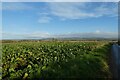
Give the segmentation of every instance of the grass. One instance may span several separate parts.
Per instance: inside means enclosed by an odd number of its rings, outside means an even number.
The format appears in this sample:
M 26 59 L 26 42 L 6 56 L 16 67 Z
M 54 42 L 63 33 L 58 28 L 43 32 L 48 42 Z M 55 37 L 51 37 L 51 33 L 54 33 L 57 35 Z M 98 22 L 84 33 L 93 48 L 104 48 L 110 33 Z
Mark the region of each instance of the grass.
M 110 45 L 107 45 L 98 49 L 94 50 L 96 52 L 90 52 L 89 54 L 85 54 L 75 57 L 77 58 L 72 59 L 67 62 L 61 62 L 60 64 L 58 63 L 54 63 L 54 65 L 52 64 L 49 70 L 48 68 L 48 71 L 51 72 L 49 76 L 50 78 L 54 78 L 56 75 L 56 78 L 62 78 L 60 77 L 65 78 L 94 78 L 92 79 L 101 78 L 111 78 L 111 73 L 109 69 L 109 66 L 107 62 L 108 60 L 108 56 L 107 58 L 108 53 L 107 53 L 109 48 L 107 47 Z M 46 79 L 48 77 L 47 75 Z

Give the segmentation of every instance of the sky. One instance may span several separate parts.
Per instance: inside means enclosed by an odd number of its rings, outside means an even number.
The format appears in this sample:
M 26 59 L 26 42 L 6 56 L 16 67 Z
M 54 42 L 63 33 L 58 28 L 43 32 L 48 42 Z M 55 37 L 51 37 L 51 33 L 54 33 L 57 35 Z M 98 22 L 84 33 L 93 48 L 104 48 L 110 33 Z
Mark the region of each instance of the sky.
M 91 37 L 112 37 L 117 37 L 118 29 L 118 11 L 117 6 L 119 5 L 115 2 L 4 2 L 2 3 L 2 7 L 0 10 L 2 10 L 2 39 L 37 39 L 41 38 L 58 37 L 74 37 L 74 36 L 78 37 L 82 36 L 83 38 L 84 36 Z
M 0 0 L 3 2 L 119 2 L 119 0 Z

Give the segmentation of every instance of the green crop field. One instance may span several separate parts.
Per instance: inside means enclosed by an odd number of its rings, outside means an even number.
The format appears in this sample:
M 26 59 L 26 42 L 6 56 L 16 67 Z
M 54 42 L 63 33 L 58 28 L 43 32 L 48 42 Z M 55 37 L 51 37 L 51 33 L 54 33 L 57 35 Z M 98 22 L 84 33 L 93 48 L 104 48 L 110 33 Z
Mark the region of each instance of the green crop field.
M 26 42 L 4 43 L 2 45 L 2 79 L 5 80 L 15 80 L 19 79 L 32 80 L 45 79 L 52 78 L 56 79 L 60 78 L 62 79 L 63 78 L 67 79 L 68 78 L 94 78 L 92 79 L 100 78 L 104 78 L 104 79 L 113 77 L 112 76 L 111 73 L 109 69 L 109 57 L 108 55 L 110 54 L 109 49 L 110 51 L 111 44 L 110 42 L 96 41 L 87 42 L 72 41 L 74 42 L 66 41 L 50 41 L 30 42 Z

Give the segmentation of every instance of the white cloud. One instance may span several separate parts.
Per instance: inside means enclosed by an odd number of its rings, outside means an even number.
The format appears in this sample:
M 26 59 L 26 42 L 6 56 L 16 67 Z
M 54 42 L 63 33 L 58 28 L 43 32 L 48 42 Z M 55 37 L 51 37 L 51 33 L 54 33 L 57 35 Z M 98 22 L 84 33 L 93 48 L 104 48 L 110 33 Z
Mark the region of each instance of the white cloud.
M 72 38 L 70 37 L 75 38 L 75 37 L 78 38 L 118 38 L 118 33 L 112 32 L 102 32 L 98 31 L 100 32 L 94 32 L 80 33 L 72 33 L 64 34 L 60 35 L 62 34 L 54 35 L 56 38 Z
M 118 7 L 116 3 L 115 2 L 113 6 L 113 4 L 108 6 L 107 3 L 104 3 L 104 4 L 100 6 L 95 8 L 95 10 L 96 14 L 99 14 L 95 16 L 99 16 L 97 17 L 102 16 L 106 15 L 105 16 L 107 15 L 113 17 L 113 16 L 117 16 L 118 14 Z M 109 4 L 109 3 L 108 2 L 108 4 Z
M 2 10 L 2 2 L 0 2 L 0 10 Z
M 33 33 L 24 35 L 25 37 L 32 38 L 45 38 L 50 37 L 50 34 L 46 32 L 36 32 L 38 33 Z
M 116 16 L 118 12 L 117 13 L 118 8 L 117 10 L 117 4 L 115 5 L 107 5 L 110 3 L 102 3 L 102 4 L 95 7 L 92 7 L 96 4 L 94 3 L 79 2 L 81 3 L 73 2 L 75 3 L 66 2 L 66 3 L 64 2 L 60 3 L 45 3 L 47 4 L 45 10 L 44 9 L 42 13 L 39 13 L 39 17 L 40 17 L 38 20 L 39 23 L 49 23 L 52 19 L 51 15 L 54 16 L 59 17 L 57 18 L 61 20 L 74 19 L 80 19 L 91 18 L 95 18 L 103 16 Z M 30 6 L 29 3 L 3 3 L 3 5 L 2 9 L 5 10 L 30 10 L 35 9 L 39 10 L 38 9 L 34 7 L 36 6 Z M 41 8 L 40 10 L 42 11 Z
M 46 16 L 42 16 L 44 17 L 40 17 L 38 21 L 40 23 L 49 23 L 52 19 L 53 18 Z
M 82 10 L 78 8 L 84 8 L 84 5 L 86 4 L 82 3 L 49 3 L 49 6 L 52 14 L 61 18 L 62 19 L 80 19 L 88 17 L 91 17 L 95 15 L 91 13 L 88 13 L 82 12 Z
M 46 32 L 41 32 L 27 33 L 22 34 L 14 33 L 10 33 L 4 32 L 3 34 L 2 32 L 3 39 L 39 39 L 46 38 L 50 37 L 50 34 Z
M 82 33 L 73 33 L 59 34 L 50 34 L 46 32 L 41 32 L 29 33 L 23 34 L 9 33 L 2 33 L 3 39 L 36 39 L 51 38 L 76 38 L 74 37 L 79 38 L 118 38 L 118 33 L 112 32 L 103 32 L 99 31 L 99 35 L 98 32 L 94 32 Z
M 62 20 L 69 19 L 79 19 L 90 18 L 94 18 L 104 16 L 113 16 L 117 15 L 117 9 L 118 11 L 117 6 L 116 4 L 111 6 L 107 4 L 110 4 L 108 3 L 100 3 L 102 4 L 95 7 L 92 5 L 95 5 L 95 3 L 48 3 L 48 5 L 51 11 L 51 14 L 58 17 Z
M 96 30 L 96 33 L 100 33 L 100 30 Z
M 41 12 L 43 13 L 38 13 L 39 18 L 38 21 L 40 23 L 49 23 L 52 19 L 53 18 L 49 17 L 49 13 L 45 12 Z
M 30 10 L 35 9 L 33 7 L 28 5 L 24 3 L 18 2 L 20 3 L 3 3 L 2 5 L 2 9 L 5 10 Z

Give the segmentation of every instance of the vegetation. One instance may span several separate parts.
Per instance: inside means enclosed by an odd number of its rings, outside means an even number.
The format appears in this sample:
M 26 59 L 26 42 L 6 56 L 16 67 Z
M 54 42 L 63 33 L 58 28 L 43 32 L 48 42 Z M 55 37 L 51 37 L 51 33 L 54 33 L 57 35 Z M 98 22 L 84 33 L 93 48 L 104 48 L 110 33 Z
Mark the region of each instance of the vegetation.
M 118 45 L 120 45 L 120 40 L 118 40 Z
M 39 42 L 25 42 L 7 43 L 3 43 L 2 48 L 2 63 L 3 61 L 2 70 L 2 79 L 5 80 L 24 79 L 30 80 L 45 79 L 52 78 L 56 79 L 61 78 L 92 78 L 96 80 L 96 78 L 104 78 L 104 79 L 112 77 L 109 69 L 108 60 L 108 52 L 111 45 L 109 42 L 95 41 L 97 42 L 84 42 L 74 41 L 76 42 L 65 41 L 59 42 L 61 41 L 41 41 Z
M 0 41 L 0 80 L 2 79 L 2 45 Z

